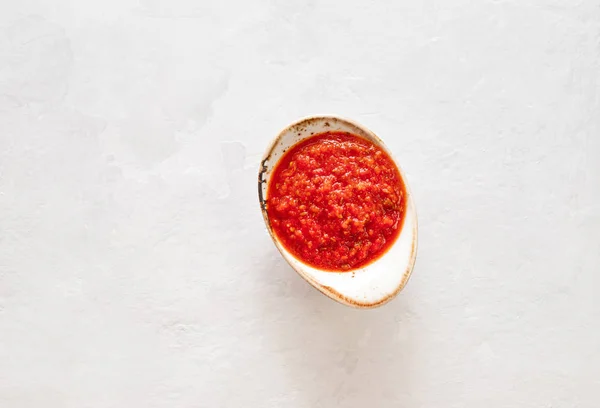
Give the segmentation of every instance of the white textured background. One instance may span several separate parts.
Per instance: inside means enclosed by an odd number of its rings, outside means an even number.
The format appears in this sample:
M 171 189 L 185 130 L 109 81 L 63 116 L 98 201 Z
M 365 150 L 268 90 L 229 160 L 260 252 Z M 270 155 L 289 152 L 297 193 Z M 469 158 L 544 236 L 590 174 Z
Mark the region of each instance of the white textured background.
M 600 4 L 598 0 L 442 1 L 350 1 L 52 0 L 2 0 L 0 7 L 0 408 L 171 408 L 222 407 L 597 408 L 600 404 Z M 257 164 L 270 138 L 293 119 L 315 113 L 336 113 L 362 122 L 384 138 L 406 170 L 420 215 L 420 244 L 414 276 L 398 299 L 376 311 L 357 311 L 336 304 L 309 287 L 282 261 L 265 232 L 256 197 Z

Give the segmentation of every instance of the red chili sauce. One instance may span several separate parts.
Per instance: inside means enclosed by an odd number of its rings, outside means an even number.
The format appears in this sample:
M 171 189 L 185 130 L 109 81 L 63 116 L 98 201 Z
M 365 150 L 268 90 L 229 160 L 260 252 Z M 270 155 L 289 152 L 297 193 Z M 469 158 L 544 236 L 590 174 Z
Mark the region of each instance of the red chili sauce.
M 389 156 L 380 148 L 368 140 L 346 132 L 326 132 L 309 138 L 295 145 L 283 155 L 270 178 L 267 196 L 267 212 L 274 233 L 290 252 L 305 263 L 320 269 L 332 271 L 346 271 L 364 266 L 382 255 L 399 235 L 405 210 L 405 189 L 397 167 Z

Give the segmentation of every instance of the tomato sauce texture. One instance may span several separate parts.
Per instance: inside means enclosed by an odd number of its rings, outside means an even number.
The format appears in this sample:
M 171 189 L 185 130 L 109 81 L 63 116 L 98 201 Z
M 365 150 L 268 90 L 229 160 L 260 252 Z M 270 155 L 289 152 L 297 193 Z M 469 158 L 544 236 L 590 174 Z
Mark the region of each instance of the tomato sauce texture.
M 285 247 L 295 256 L 307 264 L 320 269 L 332 271 L 348 271 L 365 265 L 381 256 L 399 235 L 405 211 L 405 188 L 396 165 L 384 151 L 370 141 L 346 132 L 326 132 L 309 138 L 295 145 L 283 156 L 274 170 L 269 182 L 267 196 L 267 212 L 273 231 Z

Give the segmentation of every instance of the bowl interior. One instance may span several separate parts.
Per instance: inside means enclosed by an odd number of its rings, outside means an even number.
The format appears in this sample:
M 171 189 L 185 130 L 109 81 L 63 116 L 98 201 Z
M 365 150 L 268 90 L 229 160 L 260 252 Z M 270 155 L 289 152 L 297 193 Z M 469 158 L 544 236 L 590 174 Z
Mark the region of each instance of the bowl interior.
M 261 207 L 267 228 L 276 246 L 288 263 L 304 278 L 316 288 L 336 301 L 352 306 L 365 308 L 378 306 L 390 300 L 404 287 L 411 273 L 416 257 L 417 235 L 417 223 L 416 212 L 411 194 L 403 172 L 391 153 L 379 138 L 369 130 L 362 126 L 348 120 L 332 116 L 318 116 L 301 120 L 285 128 L 273 141 L 262 160 L 259 175 L 258 189 Z M 375 143 L 388 153 L 398 168 L 406 189 L 406 210 L 400 233 L 396 240 L 384 254 L 371 263 L 363 267 L 346 272 L 336 272 L 322 271 L 304 263 L 291 254 L 282 244 L 272 230 L 266 209 L 268 201 L 267 186 L 274 167 L 287 150 L 297 143 L 307 138 L 328 131 L 344 131 L 353 133 Z

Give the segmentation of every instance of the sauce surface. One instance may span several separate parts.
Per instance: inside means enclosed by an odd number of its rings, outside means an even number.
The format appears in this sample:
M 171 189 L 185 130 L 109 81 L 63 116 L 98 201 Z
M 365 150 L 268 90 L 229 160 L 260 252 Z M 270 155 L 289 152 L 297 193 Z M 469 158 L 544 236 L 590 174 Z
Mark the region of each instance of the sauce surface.
M 405 211 L 405 188 L 396 165 L 384 151 L 370 141 L 346 132 L 326 132 L 306 139 L 295 145 L 283 155 L 270 177 L 267 195 L 267 213 L 273 230 L 286 249 L 303 262 L 320 269 L 332 271 L 348 271 L 365 265 L 381 256 L 399 235 Z

